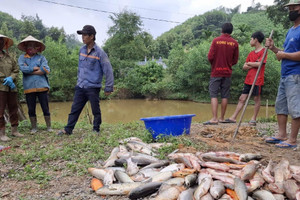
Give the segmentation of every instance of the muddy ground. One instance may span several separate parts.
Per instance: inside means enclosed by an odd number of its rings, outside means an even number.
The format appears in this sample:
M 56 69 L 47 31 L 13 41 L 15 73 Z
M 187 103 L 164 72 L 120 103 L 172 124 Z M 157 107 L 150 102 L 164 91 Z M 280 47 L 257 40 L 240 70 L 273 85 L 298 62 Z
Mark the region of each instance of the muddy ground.
M 300 148 L 292 149 L 284 149 L 276 148 L 271 144 L 266 144 L 264 141 L 264 137 L 276 132 L 278 129 L 276 123 L 258 123 L 256 127 L 251 127 L 246 124 L 242 124 L 236 138 L 232 144 L 232 137 L 237 125 L 235 124 L 220 124 L 217 126 L 204 126 L 201 124 L 192 124 L 190 135 L 184 136 L 192 138 L 194 142 L 205 144 L 207 151 L 233 151 L 239 153 L 259 153 L 263 155 L 262 164 L 265 165 L 271 159 L 277 162 L 284 158 L 288 159 L 291 165 L 300 165 Z M 50 181 L 49 185 L 45 188 L 40 188 L 40 186 L 32 181 L 26 181 L 20 182 L 5 178 L 6 169 L 0 168 L 1 172 L 2 180 L 0 184 L 0 199 L 6 200 L 33 199 L 70 199 L 74 200 L 93 199 L 107 199 L 111 200 L 128 199 L 124 197 L 109 197 L 103 198 L 95 195 L 95 194 L 90 188 L 90 184 L 91 176 L 79 176 L 69 177 L 59 172 L 56 172 L 56 178 Z M 181 152 L 196 152 L 196 149 L 180 145 L 179 148 Z M 300 146 L 300 139 L 298 139 L 298 146 Z M 6 167 L 10 168 L 13 166 L 8 166 Z

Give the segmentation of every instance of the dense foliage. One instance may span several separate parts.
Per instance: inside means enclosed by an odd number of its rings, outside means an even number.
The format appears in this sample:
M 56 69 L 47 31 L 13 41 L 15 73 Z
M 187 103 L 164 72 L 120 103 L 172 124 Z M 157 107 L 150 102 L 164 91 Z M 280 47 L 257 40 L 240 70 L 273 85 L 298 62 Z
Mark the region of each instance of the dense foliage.
M 238 64 L 233 67 L 231 101 L 237 101 L 241 91 L 246 73 L 242 68 L 247 56 L 253 49 L 249 44 L 251 34 L 256 31 L 262 31 L 267 38 L 272 30 L 274 30 L 273 38 L 278 47 L 282 46 L 287 29 L 291 25 L 287 21 L 287 10 L 282 7 L 288 0 L 275 0 L 275 5 L 266 8 L 258 3 L 251 7 L 244 13 L 240 13 L 240 5 L 233 9 L 229 9 L 222 7 L 191 18 L 155 39 L 150 34 L 143 30 L 143 24 L 140 17 L 135 13 L 126 10 L 109 17 L 113 23 L 108 32 L 109 36 L 103 47 L 109 56 L 114 69 L 115 81 L 115 97 L 126 98 L 139 98 L 186 99 L 205 101 L 209 100 L 208 85 L 210 74 L 210 65 L 207 59 L 207 55 L 213 38 L 220 35 L 221 25 L 225 22 L 231 22 L 234 26 L 234 31 L 232 35 L 240 44 L 240 55 Z M 73 91 L 76 81 L 79 48 L 82 44 L 77 39 L 77 35 L 67 35 L 62 28 L 53 27 L 49 28 L 45 27 L 39 17 L 23 16 L 20 21 L 5 13 L 0 13 L 0 33 L 13 38 L 16 44 L 29 34 L 43 41 L 47 48 L 43 53 L 48 60 L 51 71 L 49 78 L 51 86 L 50 96 L 51 100 L 62 101 L 72 99 Z M 269 52 L 265 75 L 265 86 L 263 90 L 263 97 L 274 100 L 280 75 L 280 63 L 275 58 L 274 54 Z M 17 57 L 22 53 L 15 46 L 9 51 Z M 274 21 L 274 11 L 282 19 Z M 21 100 L 22 84 L 18 83 Z M 163 67 L 164 62 L 167 67 Z M 121 91 L 124 95 L 119 95 Z

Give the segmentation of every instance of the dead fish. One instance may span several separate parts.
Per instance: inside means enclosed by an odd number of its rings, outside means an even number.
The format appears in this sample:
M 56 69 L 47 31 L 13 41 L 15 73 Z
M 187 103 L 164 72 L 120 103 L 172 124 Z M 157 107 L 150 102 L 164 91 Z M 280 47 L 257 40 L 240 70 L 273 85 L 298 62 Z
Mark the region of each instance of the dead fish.
M 103 180 L 104 177 L 107 172 L 107 170 L 105 169 L 92 168 L 88 168 L 88 172 L 95 177 L 99 179 Z
M 235 176 L 240 178 L 241 176 L 241 172 L 243 171 L 239 170 L 237 170 L 229 169 L 231 170 L 227 171 L 233 175 L 235 175 Z
M 179 177 L 175 178 L 172 178 L 164 182 L 163 184 L 166 184 L 174 186 L 176 185 L 177 186 L 182 186 L 184 183 L 184 178 L 180 178 Z
M 300 192 L 299 190 L 296 194 L 296 200 L 300 200 Z
M 119 152 L 116 154 L 118 158 L 123 157 L 127 158 L 128 157 L 130 156 L 130 152 L 128 152 L 127 148 L 123 145 L 119 145 Z
M 214 162 L 209 162 L 210 161 L 206 162 L 202 162 L 201 163 L 200 162 L 201 166 L 210 168 L 226 172 L 230 170 L 230 169 L 226 164 Z
M 143 154 L 141 153 L 136 153 L 138 154 L 134 154 L 132 157 L 132 161 L 136 163 L 141 166 L 145 166 L 150 164 L 159 162 L 159 159 L 156 158 L 150 155 Z
M 300 174 L 300 166 L 292 165 L 290 165 L 290 170 L 292 174 Z
M 233 200 L 228 194 L 224 194 L 219 200 Z
M 292 174 L 292 176 L 299 184 L 300 182 L 300 174 Z
M 150 168 L 158 168 L 169 165 L 170 163 L 170 161 L 166 160 L 161 160 L 161 161 L 154 163 L 152 163 L 140 169 L 141 170 L 147 169 Z
M 201 200 L 214 200 L 214 199 L 211 195 L 210 193 L 206 193 L 205 195 L 201 197 Z
M 135 174 L 139 171 L 139 169 L 136 163 L 132 162 L 132 160 L 130 156 L 127 160 L 126 158 L 127 166 L 126 173 L 130 176 L 134 175 Z
M 247 165 L 245 164 L 235 164 L 227 162 L 226 162 L 222 164 L 226 164 L 230 169 L 234 170 L 238 170 L 242 169 Z
M 98 189 L 96 192 L 96 194 L 101 195 L 127 195 L 134 189 L 138 187 L 144 183 L 138 182 L 134 182 L 132 183 L 128 183 L 114 184 L 108 185 Z
M 274 198 L 277 200 L 285 200 L 285 196 L 281 194 L 273 194 Z
M 221 181 L 215 180 L 217 181 L 213 181 L 213 183 L 209 191 L 212 197 L 216 199 L 219 199 L 225 192 L 225 188 L 223 182 Z
M 163 182 L 172 178 L 172 172 L 170 171 L 166 171 L 168 172 L 161 172 L 158 174 L 153 176 L 151 179 L 152 182 Z
M 197 171 L 194 169 L 185 168 L 179 171 L 173 172 L 173 177 L 182 177 L 182 178 L 188 175 L 193 174 Z
M 283 182 L 274 182 L 276 183 L 271 183 L 267 185 L 267 187 L 272 193 L 283 194 L 285 191 L 283 187 Z
M 260 174 L 262 173 L 256 172 L 253 177 L 254 178 L 250 179 L 250 187 L 248 188 L 248 192 L 252 192 L 258 188 L 262 187 L 265 182 L 262 176 Z
M 217 171 L 209 168 L 205 169 L 209 172 L 210 175 L 211 173 L 212 178 L 222 181 L 225 183 L 227 183 L 233 185 L 234 185 L 234 180 L 235 176 L 229 173 Z
M 213 182 L 212 178 L 210 177 L 205 177 L 205 178 L 201 180 L 202 181 L 198 183 L 199 185 L 196 189 L 194 193 L 194 197 L 196 200 L 200 200 L 202 197 L 203 196 L 207 193 L 208 193 L 209 190 Z
M 151 143 L 149 144 L 148 144 L 151 148 L 158 149 L 162 148 L 163 147 L 168 147 L 174 145 L 171 143 Z
M 260 154 L 246 153 L 247 154 L 242 154 L 239 156 L 239 160 L 243 162 L 248 162 L 252 160 L 260 160 L 262 159 L 262 155 Z
M 132 190 L 131 191 L 129 194 L 129 199 L 138 199 L 146 197 L 158 191 L 162 183 L 160 182 L 151 182 L 142 185 Z
M 108 168 L 106 167 L 114 166 L 115 164 L 115 160 L 118 159 L 117 154 L 119 151 L 119 147 L 115 147 L 112 151 L 109 157 L 103 164 L 103 168 Z
M 122 144 L 126 143 L 130 141 L 136 141 L 143 142 L 140 138 L 134 137 L 128 137 L 130 138 L 126 138 L 118 141 Z
M 266 190 L 257 190 L 253 193 L 252 197 L 258 200 L 276 200 L 272 193 Z
M 184 190 L 184 187 L 176 186 L 170 186 L 170 187 L 163 190 L 160 190 L 158 194 L 155 198 L 155 200 L 175 200 L 179 197 L 180 193 Z
M 267 167 L 263 170 L 262 171 L 262 175 L 265 181 L 269 183 L 273 183 L 275 182 L 275 178 L 271 175 L 271 170 L 272 172 L 273 166 L 274 164 L 272 160 L 270 160 Z
M 289 168 L 289 161 L 285 159 L 283 159 L 275 166 L 274 170 L 274 174 L 275 182 L 282 182 L 288 180 L 290 177 L 291 179 L 291 174 Z
M 128 175 L 128 174 L 122 171 L 118 170 L 116 170 L 114 174 L 117 180 L 121 183 L 129 183 L 134 182 Z
M 298 186 L 296 182 L 296 181 L 290 179 L 288 180 L 283 183 L 283 187 L 285 191 L 286 196 L 290 199 L 296 199 L 296 194 L 299 189 L 300 191 L 300 186 L 298 189 Z
M 179 196 L 177 200 L 192 200 L 194 199 L 193 194 L 196 188 L 189 188 L 189 189 L 182 191 Z
M 247 188 L 244 182 L 245 181 L 243 181 L 239 178 L 234 178 L 234 192 L 235 190 L 237 197 L 238 195 L 239 200 L 247 200 L 248 197 Z
M 154 155 L 152 156 L 156 155 L 153 151 L 146 146 L 144 145 L 142 145 L 139 143 L 128 142 L 126 145 L 132 150 L 136 152 L 144 153 L 145 154 L 150 155 Z
M 187 167 L 192 169 L 193 167 L 193 166 L 189 159 L 185 157 L 178 157 L 173 160 L 177 163 L 182 163 Z
M 189 174 L 191 175 L 187 175 L 184 179 L 184 183 L 185 187 L 189 188 L 190 187 L 191 187 L 196 184 L 197 178 L 197 174 Z
M 258 163 L 253 161 L 251 161 L 242 169 L 241 176 L 241 180 L 245 181 L 246 180 L 250 180 L 254 175 L 258 167 Z
M 185 168 L 185 165 L 182 163 L 178 163 L 180 164 L 172 164 L 162 169 L 160 172 L 168 172 L 166 171 L 172 172 L 179 171 Z
M 105 169 L 112 169 L 114 171 L 118 170 L 121 171 L 125 172 L 126 171 L 124 167 L 109 167 Z
M 107 172 L 106 173 L 103 178 L 103 183 L 104 185 L 108 185 L 112 184 L 115 179 L 114 175 L 114 171 L 110 169 L 109 169 L 105 171 Z
M 210 155 L 202 154 L 201 157 L 204 161 L 212 161 L 225 163 L 227 162 L 235 164 L 241 164 L 241 162 L 240 161 L 225 157 L 219 157 Z M 244 164 L 243 162 L 242 164 Z

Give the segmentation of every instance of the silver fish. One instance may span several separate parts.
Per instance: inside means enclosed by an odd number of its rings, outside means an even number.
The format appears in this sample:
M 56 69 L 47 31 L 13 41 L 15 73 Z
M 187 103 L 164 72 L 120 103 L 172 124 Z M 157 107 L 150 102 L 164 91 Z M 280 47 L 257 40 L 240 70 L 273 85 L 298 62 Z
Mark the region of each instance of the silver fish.
M 271 183 L 267 185 L 267 187 L 272 193 L 283 194 L 285 192 L 283 186 L 283 182 L 274 182 L 276 183 Z
M 244 182 L 239 178 L 234 178 L 234 190 L 236 193 L 239 199 L 240 200 L 247 200 L 248 197 L 247 188 Z
M 153 163 L 150 164 L 140 169 L 141 170 L 147 169 L 150 168 L 158 168 L 169 165 L 170 163 L 170 161 L 166 160 L 161 160 L 161 161 Z
M 166 184 L 174 186 L 176 185 L 177 186 L 182 186 L 184 183 L 184 178 L 180 178 L 179 177 L 175 178 L 172 178 L 164 182 L 164 184 Z
M 133 183 L 129 183 L 113 184 L 109 185 L 99 188 L 96 192 L 96 194 L 101 195 L 127 195 L 134 189 L 138 187 L 144 183 L 139 182 L 135 182 Z
M 246 153 L 247 154 L 242 154 L 239 156 L 239 160 L 243 162 L 248 162 L 252 160 L 260 160 L 262 159 L 262 155 L 260 154 Z
M 275 166 L 274 170 L 274 174 L 275 182 L 282 182 L 288 180 L 290 177 L 291 179 L 291 174 L 289 168 L 289 161 L 285 159 L 283 159 Z
M 126 172 L 129 173 L 127 174 L 131 176 L 135 174 L 139 171 L 139 169 L 136 163 L 132 162 L 131 156 L 130 158 L 126 159 L 127 165 L 127 167 Z
M 103 168 L 108 168 L 106 167 L 114 166 L 115 164 L 115 160 L 118 159 L 117 154 L 119 151 L 119 147 L 115 147 L 112 151 L 109 157 L 103 164 Z
M 193 194 L 196 188 L 189 188 L 189 189 L 182 191 L 179 196 L 177 200 L 193 200 L 194 196 L 193 198 Z
M 128 175 L 128 174 L 122 171 L 118 170 L 116 170 L 114 176 L 115 174 L 116 179 L 121 183 L 129 183 L 134 182 Z
M 257 190 L 253 193 L 252 197 L 258 200 L 276 200 L 271 192 L 270 192 L 266 190 Z
M 155 198 L 155 200 L 175 200 L 179 197 L 180 193 L 184 190 L 184 187 L 177 186 L 173 186 L 168 188 L 167 188 L 163 190 L 160 190 L 158 195 Z
M 151 182 L 142 185 L 132 190 L 131 191 L 129 194 L 129 199 L 138 199 L 146 197 L 158 191 L 162 183 L 160 182 Z
M 199 184 L 199 185 L 196 189 L 194 193 L 194 197 L 196 200 L 200 200 L 202 197 L 203 196 L 207 193 L 208 193 L 209 190 L 213 182 L 212 178 L 210 177 L 206 177 L 204 178 L 203 178 Z
M 273 194 L 274 198 L 277 200 L 285 200 L 285 196 L 281 194 Z
M 300 192 L 299 190 L 296 194 L 296 200 L 300 200 Z
M 208 161 L 209 162 L 201 162 L 201 166 L 210 168 L 226 172 L 230 170 L 230 168 L 225 164 L 216 162 L 212 162 Z
M 225 188 L 223 182 L 221 181 L 215 180 L 217 181 L 213 181 L 213 183 L 209 191 L 212 197 L 216 199 L 219 199 L 225 192 Z
M 233 200 L 228 194 L 224 194 L 219 200 Z
M 265 181 L 269 183 L 273 183 L 275 182 L 275 178 L 272 176 L 271 171 L 273 170 L 273 166 L 274 164 L 272 160 L 270 160 L 267 167 L 263 170 L 262 171 L 262 175 Z
M 106 169 L 106 174 L 104 175 L 103 182 L 104 185 L 110 185 L 114 182 L 112 181 L 115 181 L 114 172 L 112 169 L 108 169 L 107 171 Z
M 172 172 L 179 171 L 185 168 L 185 165 L 182 163 L 178 163 L 180 164 L 172 164 L 162 169 L 160 172 L 165 172 L 169 171 Z
M 201 200 L 214 200 L 214 199 L 211 195 L 210 193 L 206 193 L 205 195 L 201 197 Z
M 251 161 L 242 169 L 241 176 L 241 180 L 246 181 L 244 180 L 249 180 L 253 177 L 255 173 L 258 168 L 258 163 L 254 162 L 255 161 Z
M 103 180 L 105 175 L 107 172 L 107 170 L 105 169 L 92 168 L 88 168 L 88 172 L 95 177 L 99 179 Z
M 256 172 L 253 177 L 254 178 L 250 179 L 250 187 L 248 188 L 248 192 L 252 192 L 258 188 L 262 187 L 265 182 L 265 181 L 261 175 L 260 174 L 262 173 Z
M 187 175 L 184 179 L 184 183 L 185 187 L 189 188 L 190 187 L 191 187 L 196 184 L 197 178 L 197 174 L 189 174 L 191 175 Z
M 158 174 L 153 176 L 151 179 L 152 182 L 163 182 L 172 178 L 172 172 L 170 171 L 166 171 L 168 172 L 161 172 Z
M 296 181 L 290 179 L 288 180 L 283 183 L 283 187 L 285 191 L 286 196 L 290 199 L 296 199 L 296 194 L 299 189 L 300 191 L 300 186 L 298 189 L 298 186 L 296 182 Z

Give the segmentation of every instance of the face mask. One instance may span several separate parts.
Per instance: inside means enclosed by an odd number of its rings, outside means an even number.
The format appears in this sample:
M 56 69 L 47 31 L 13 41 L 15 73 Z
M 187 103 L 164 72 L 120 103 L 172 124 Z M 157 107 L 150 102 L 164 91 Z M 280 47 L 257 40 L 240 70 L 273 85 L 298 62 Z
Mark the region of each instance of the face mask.
M 298 14 L 298 10 L 294 11 L 290 11 L 289 14 L 289 20 L 291 21 L 295 21 L 300 15 Z
M 37 50 L 34 48 L 27 48 L 26 51 L 27 54 L 31 56 L 37 53 Z

